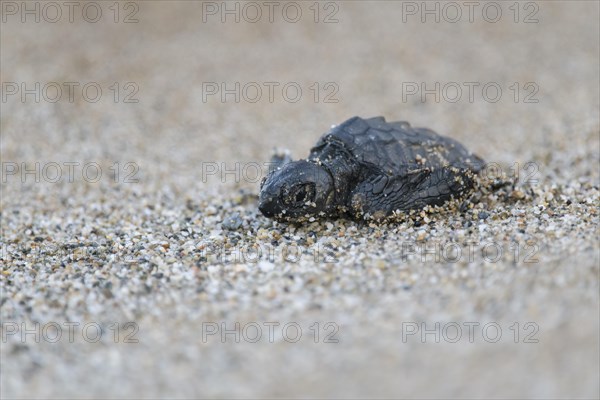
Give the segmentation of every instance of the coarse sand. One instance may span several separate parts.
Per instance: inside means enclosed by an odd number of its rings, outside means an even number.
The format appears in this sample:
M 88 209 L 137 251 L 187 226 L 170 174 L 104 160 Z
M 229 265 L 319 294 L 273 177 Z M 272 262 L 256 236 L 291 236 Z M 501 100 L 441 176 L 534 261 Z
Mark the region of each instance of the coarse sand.
M 460 20 L 445 2 L 427 2 L 435 14 L 422 16 L 423 3 L 362 1 L 278 3 L 271 16 L 263 3 L 139 1 L 78 3 L 72 13 L 59 1 L 60 17 L 42 2 L 3 2 L 0 28 L 2 97 L 0 126 L 2 137 L 0 316 L 2 324 L 0 395 L 7 398 L 599 398 L 599 309 L 600 59 L 599 2 L 593 1 L 482 2 L 472 13 L 459 1 Z M 343 220 L 317 221 L 300 225 L 276 223 L 257 211 L 258 186 L 273 147 L 289 148 L 295 158 L 305 157 L 322 132 L 354 115 L 409 121 L 457 139 L 490 163 L 490 173 L 510 176 L 511 185 L 475 193 L 472 205 L 381 224 Z

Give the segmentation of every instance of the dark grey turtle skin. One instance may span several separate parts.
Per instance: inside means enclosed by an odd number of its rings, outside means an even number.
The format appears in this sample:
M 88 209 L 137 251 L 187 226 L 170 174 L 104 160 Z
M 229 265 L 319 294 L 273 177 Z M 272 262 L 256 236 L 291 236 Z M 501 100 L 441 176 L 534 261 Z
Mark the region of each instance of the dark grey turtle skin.
M 484 161 L 453 139 L 439 135 L 429 129 L 412 127 L 406 121 L 388 122 L 382 117 L 368 118 L 353 117 L 339 125 L 335 126 L 321 137 L 306 160 L 292 161 L 287 157 L 276 160 L 280 165 L 262 181 L 258 207 L 265 216 L 279 220 L 300 221 L 314 217 L 334 218 L 346 216 L 355 219 L 381 218 L 392 215 L 394 211 L 407 211 L 442 204 L 454 198 L 460 198 L 473 189 L 475 175 L 483 169 Z

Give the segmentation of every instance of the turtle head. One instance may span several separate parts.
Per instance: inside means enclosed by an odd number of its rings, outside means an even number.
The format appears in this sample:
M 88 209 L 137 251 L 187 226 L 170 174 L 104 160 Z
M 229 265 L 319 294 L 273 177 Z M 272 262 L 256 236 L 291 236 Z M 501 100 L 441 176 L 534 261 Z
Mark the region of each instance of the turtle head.
M 265 216 L 283 219 L 296 219 L 308 216 L 317 216 L 322 212 L 326 213 L 333 204 L 333 197 L 334 189 L 332 177 L 324 167 L 311 162 L 302 160 L 288 163 L 279 169 L 272 171 L 261 183 L 259 202 L 259 209 Z

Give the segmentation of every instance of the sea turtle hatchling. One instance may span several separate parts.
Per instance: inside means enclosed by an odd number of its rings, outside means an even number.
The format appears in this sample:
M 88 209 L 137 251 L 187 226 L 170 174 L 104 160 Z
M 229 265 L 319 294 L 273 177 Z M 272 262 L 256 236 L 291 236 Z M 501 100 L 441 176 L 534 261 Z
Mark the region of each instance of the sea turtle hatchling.
M 388 122 L 382 117 L 368 118 L 353 117 L 339 125 L 335 126 L 321 137 L 306 160 L 293 161 L 287 156 L 276 158 L 278 165 L 262 180 L 259 201 L 259 210 L 266 216 L 280 220 L 300 221 L 314 217 L 335 218 L 345 216 L 356 219 L 380 218 L 392 215 L 394 211 L 407 211 L 442 204 L 454 198 L 461 198 L 473 189 L 475 175 L 483 169 L 484 161 L 453 139 L 439 135 L 429 129 L 412 127 L 406 121 Z

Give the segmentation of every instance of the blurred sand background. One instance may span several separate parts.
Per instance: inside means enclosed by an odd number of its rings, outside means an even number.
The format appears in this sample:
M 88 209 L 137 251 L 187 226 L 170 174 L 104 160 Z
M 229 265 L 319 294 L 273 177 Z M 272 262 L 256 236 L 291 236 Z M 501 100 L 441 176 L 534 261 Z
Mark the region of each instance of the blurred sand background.
M 599 182 L 599 2 L 590 1 L 519 2 L 517 23 L 511 2 L 498 2 L 503 16 L 495 23 L 485 21 L 482 2 L 469 23 L 466 6 L 459 22 L 422 20 L 401 2 L 358 1 L 321 3 L 316 24 L 314 2 L 298 2 L 303 16 L 294 24 L 283 18 L 281 2 L 269 23 L 265 5 L 260 22 L 235 21 L 205 12 L 223 3 L 149 1 L 119 4 L 116 18 L 113 2 L 97 2 L 103 16 L 94 24 L 82 18 L 82 2 L 69 23 L 66 7 L 59 22 L 25 20 L 2 1 L 1 52 L 2 259 L 0 313 L 3 329 L 1 387 L 2 398 L 184 397 L 455 398 L 599 398 L 598 190 Z M 355 115 L 410 121 L 456 138 L 482 157 L 508 168 L 536 162 L 535 182 L 521 186 L 524 198 L 507 204 L 493 201 L 463 215 L 443 215 L 417 227 L 410 222 L 380 226 L 341 221 L 296 227 L 273 223 L 256 212 L 257 183 L 251 179 L 211 176 L 202 180 L 202 162 L 230 166 L 267 160 L 274 146 L 286 147 L 301 158 L 329 126 Z M 325 246 L 338 262 L 262 260 L 256 263 L 224 261 L 214 255 L 214 248 L 275 246 L 276 251 L 293 242 Z M 500 243 L 506 252 L 494 263 L 481 257 L 455 262 L 402 258 L 403 243 L 446 243 L 450 240 L 463 244 L 474 240 L 477 255 L 486 243 Z M 6 331 L 22 324 L 98 323 L 104 328 L 102 340 L 92 344 L 78 336 L 71 344 L 65 335 L 55 343 Z M 98 163 L 104 175 L 94 183 L 81 178 L 81 169 L 75 169 L 75 181 L 48 182 L 47 175 L 21 175 L 22 163 L 35 164 L 63 163 Z M 207 322 L 226 323 L 228 328 L 253 322 L 263 327 L 263 339 L 256 344 L 213 335 L 203 340 Z M 259 102 L 248 101 L 253 92 L 237 101 L 206 95 L 207 85 L 258 83 L 265 90 Z M 79 82 L 71 103 L 66 92 L 53 104 L 53 92 L 21 97 L 7 93 L 25 82 L 30 89 L 36 84 Z M 463 337 L 455 343 L 419 334 L 403 337 L 409 325 L 434 329 L 436 323 L 462 325 Z M 405 94 L 412 83 L 432 88 L 454 81 L 464 89 L 460 100 Z M 291 344 L 278 335 L 269 344 L 264 322 L 299 323 L 304 337 Z M 470 344 L 464 323 L 498 323 L 503 337 L 493 344 L 478 331 Z M 109 324 L 136 322 L 138 344 L 114 342 Z M 527 263 L 524 247 L 516 261 L 507 249 L 513 243 L 536 246 L 535 263 Z M 97 103 L 83 99 L 80 88 L 93 81 L 103 89 Z M 303 89 L 298 102 L 286 101 L 280 89 L 291 82 Z M 491 82 L 503 89 L 498 102 L 483 98 L 481 87 Z M 326 322 L 334 322 L 339 343 L 324 343 Z M 226 218 L 242 219 L 242 226 L 225 229 L 221 225 Z M 263 82 L 278 82 L 271 103 Z M 479 83 L 470 102 L 465 82 Z M 316 344 L 309 328 L 318 321 L 320 334 Z M 536 326 L 535 343 L 523 342 Z M 134 89 L 135 104 L 123 102 Z M 135 169 L 136 184 L 125 179 Z M 514 322 L 520 337 L 514 342 Z

